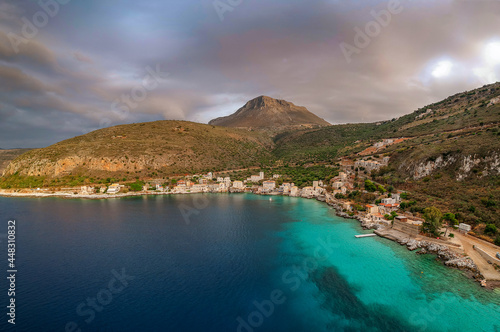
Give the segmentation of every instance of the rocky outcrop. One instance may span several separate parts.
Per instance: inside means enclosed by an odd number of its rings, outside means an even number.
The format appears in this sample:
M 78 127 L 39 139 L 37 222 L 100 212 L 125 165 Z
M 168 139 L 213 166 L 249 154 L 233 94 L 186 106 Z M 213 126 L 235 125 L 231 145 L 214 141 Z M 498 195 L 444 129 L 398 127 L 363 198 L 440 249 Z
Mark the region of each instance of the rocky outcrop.
M 32 149 L 10 149 L 8 150 L 0 149 L 0 175 L 1 177 L 5 170 L 8 166 L 10 162 L 19 156 L 31 150 Z
M 443 261 L 445 265 L 462 269 L 469 270 L 475 273 L 480 273 L 477 267 L 470 257 L 464 256 L 452 250 L 446 245 L 442 245 L 427 241 L 420 241 L 412 240 L 414 241 L 411 246 L 414 250 L 418 248 L 422 248 L 423 249 L 416 253 L 423 254 L 427 253 L 436 254 L 439 259 Z
M 471 172 L 474 168 L 479 168 L 481 171 L 481 175 L 484 176 L 492 174 L 493 175 L 500 174 L 500 153 L 493 152 L 490 156 L 481 157 L 474 155 L 469 155 L 464 157 L 461 161 L 461 165 L 459 170 L 457 174 L 457 180 L 462 180 L 469 176 Z
M 170 174 L 193 172 L 209 169 L 240 168 L 251 165 L 262 156 L 270 157 L 270 150 L 273 144 L 271 138 L 266 133 L 230 128 L 223 128 L 183 121 L 157 121 L 153 122 L 122 125 L 98 130 L 57 143 L 48 147 L 29 151 L 11 161 L 4 173 L 4 177 L 16 174 L 20 176 L 43 176 L 54 178 L 70 175 L 93 176 L 108 176 L 132 174 L 136 176 L 152 175 L 159 172 Z
M 490 106 L 494 105 L 498 103 L 500 103 L 500 97 L 496 97 L 494 98 L 493 98 L 489 101 L 488 106 Z
M 373 232 L 380 236 L 387 238 L 407 247 L 411 251 L 418 249 L 417 254 L 434 254 L 448 266 L 471 271 L 476 277 L 480 277 L 480 273 L 477 267 L 471 258 L 462 255 L 456 252 L 446 245 L 424 240 L 420 241 L 410 237 L 409 235 L 399 232 L 390 232 L 381 230 L 377 230 Z
M 456 165 L 456 179 L 459 181 L 466 179 L 473 171 L 479 176 L 496 175 L 500 174 L 500 153 L 493 151 L 490 155 L 486 156 L 472 155 L 457 155 L 459 154 L 445 156 L 441 155 L 433 160 L 418 161 L 410 160 L 404 162 L 399 166 L 405 173 L 410 174 L 415 179 L 420 179 L 430 175 L 436 171 L 452 165 Z
M 284 100 L 280 100 L 265 96 L 261 96 L 247 102 L 244 106 L 239 109 L 233 114 L 227 116 L 214 119 L 209 122 L 210 125 L 229 127 L 266 128 L 274 129 L 280 127 L 307 125 L 329 126 L 330 124 L 309 111 L 304 107 L 298 106 Z
M 412 174 L 415 179 L 419 179 L 429 175 L 435 170 L 441 168 L 445 167 L 455 162 L 457 160 L 453 157 L 449 157 L 445 158 L 443 156 L 439 156 L 433 161 L 429 161 L 417 163 L 414 167 Z

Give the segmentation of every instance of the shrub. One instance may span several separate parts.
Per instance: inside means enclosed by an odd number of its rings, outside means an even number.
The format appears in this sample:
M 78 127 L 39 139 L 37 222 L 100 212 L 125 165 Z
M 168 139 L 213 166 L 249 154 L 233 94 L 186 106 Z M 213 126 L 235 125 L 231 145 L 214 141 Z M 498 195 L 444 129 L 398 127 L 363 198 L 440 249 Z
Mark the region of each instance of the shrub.
M 497 237 L 494 242 L 496 244 L 494 245 L 500 246 L 500 235 L 498 236 Z
M 490 199 L 482 199 L 481 201 L 484 206 L 487 207 L 491 207 L 496 206 L 496 202 L 494 200 Z
M 493 224 L 487 224 L 484 230 L 485 235 L 486 234 L 495 235 L 497 233 L 497 229 L 495 225 Z
M 365 181 L 364 187 L 365 185 L 365 190 L 370 191 L 368 192 L 373 192 L 377 190 L 377 189 L 374 183 L 371 181 L 367 179 Z
M 129 186 L 132 191 L 141 191 L 143 186 L 144 186 L 144 182 L 140 181 L 136 181 L 136 182 L 130 184 Z
M 377 190 L 382 194 L 383 194 L 387 191 L 386 190 L 382 185 L 378 185 Z

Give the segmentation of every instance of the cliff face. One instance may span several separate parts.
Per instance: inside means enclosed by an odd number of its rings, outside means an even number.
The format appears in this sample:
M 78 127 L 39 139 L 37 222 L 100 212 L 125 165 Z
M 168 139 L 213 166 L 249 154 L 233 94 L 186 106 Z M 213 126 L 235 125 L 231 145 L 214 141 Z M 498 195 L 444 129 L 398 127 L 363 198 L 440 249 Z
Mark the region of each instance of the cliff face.
M 133 159 L 105 157 L 95 158 L 88 156 L 83 157 L 76 155 L 65 157 L 55 161 L 45 158 L 40 158 L 35 154 L 31 157 L 27 157 L 17 160 L 9 165 L 5 171 L 6 176 L 19 172 L 19 174 L 27 176 L 40 176 L 59 177 L 72 174 L 74 172 L 89 173 L 102 172 L 133 172 L 146 170 L 147 168 L 158 169 L 170 166 L 175 163 L 175 155 L 167 156 L 156 159 L 150 156 L 138 156 Z
M 500 175 L 500 152 L 493 151 L 490 155 L 482 156 L 477 154 L 465 155 L 458 154 L 453 156 L 440 156 L 433 160 L 420 161 L 408 160 L 400 166 L 403 169 L 415 179 L 420 179 L 433 174 L 434 172 L 451 167 L 452 167 L 455 179 L 458 181 L 464 180 L 474 173 L 481 177 L 492 175 Z
M 13 160 L 24 153 L 30 150 L 31 149 L 8 149 L 6 150 L 0 149 L 0 174 L 1 176 L 11 161 Z
M 124 125 L 98 130 L 85 135 L 66 140 L 42 149 L 31 150 L 12 161 L 4 172 L 4 176 L 14 175 L 58 177 L 69 175 L 104 176 L 111 173 L 145 175 L 153 172 L 167 174 L 198 171 L 215 168 L 217 169 L 246 167 L 263 158 L 269 158 L 273 142 L 266 134 L 180 121 L 158 121 L 149 123 Z
M 265 96 L 261 96 L 247 102 L 244 106 L 231 115 L 211 120 L 208 124 L 229 127 L 266 128 L 272 128 L 294 126 L 328 126 L 330 124 L 309 111 L 304 107 L 297 106 L 284 100 L 279 100 Z

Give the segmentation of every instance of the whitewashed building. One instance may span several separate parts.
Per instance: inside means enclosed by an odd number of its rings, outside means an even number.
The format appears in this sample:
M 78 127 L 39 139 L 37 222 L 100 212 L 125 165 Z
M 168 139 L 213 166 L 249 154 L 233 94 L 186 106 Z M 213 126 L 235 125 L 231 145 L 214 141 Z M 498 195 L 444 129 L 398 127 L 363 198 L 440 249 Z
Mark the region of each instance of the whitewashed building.
M 471 230 L 471 226 L 467 224 L 463 223 L 460 223 L 459 226 L 459 230 L 466 232 L 472 231 Z

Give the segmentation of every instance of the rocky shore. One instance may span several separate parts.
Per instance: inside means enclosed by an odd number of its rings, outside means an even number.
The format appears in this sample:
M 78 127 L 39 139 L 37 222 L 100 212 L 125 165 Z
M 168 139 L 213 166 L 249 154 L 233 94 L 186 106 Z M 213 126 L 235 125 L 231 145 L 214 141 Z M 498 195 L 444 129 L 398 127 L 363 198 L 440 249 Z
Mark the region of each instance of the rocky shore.
M 358 215 L 350 215 L 342 211 L 342 207 L 335 202 L 330 201 L 324 197 L 316 197 L 317 201 L 326 202 L 336 210 L 336 215 L 343 218 L 350 219 L 355 219 L 360 221 L 362 227 L 366 229 L 374 229 L 374 233 L 380 236 L 396 242 L 407 247 L 411 251 L 418 249 L 417 254 L 435 254 L 439 260 L 443 261 L 446 266 L 452 267 L 466 271 L 467 275 L 479 281 L 484 279 L 472 259 L 459 253 L 452 249 L 447 245 L 425 240 L 418 240 L 405 233 L 386 228 L 382 225 L 370 222 Z M 0 196 L 23 197 L 49 197 L 72 198 L 102 199 L 113 198 L 119 198 L 132 196 L 153 195 L 167 195 L 173 193 L 155 193 L 133 192 L 113 194 L 99 194 L 89 195 L 62 193 L 43 193 L 39 192 L 23 193 L 15 193 L 11 191 L 0 190 Z M 488 287 L 500 287 L 500 285 L 491 283 Z
M 416 254 L 433 254 L 448 267 L 459 269 L 464 271 L 467 276 L 480 282 L 485 279 L 472 259 L 452 248 L 453 244 L 447 245 L 425 240 L 418 240 L 410 235 L 366 220 L 360 216 L 356 215 L 350 215 L 342 211 L 342 207 L 338 204 L 334 202 L 328 202 L 329 205 L 336 209 L 336 215 L 343 218 L 354 219 L 360 221 L 361 225 L 364 229 L 374 229 L 374 233 L 381 237 L 394 241 L 402 245 L 406 246 L 408 250 L 413 251 L 419 249 Z M 500 283 L 489 282 L 486 288 L 495 288 L 500 287 Z
M 416 252 L 419 254 L 435 254 L 437 258 L 443 261 L 446 266 L 448 266 L 471 271 L 476 274 L 478 278 L 482 277 L 475 263 L 468 257 L 455 251 L 448 246 L 424 240 L 418 240 L 411 238 L 407 235 L 399 235 L 395 232 L 388 233 L 381 230 L 377 230 L 373 232 L 378 235 L 392 240 L 399 243 L 399 244 L 407 246 L 408 250 L 413 251 L 417 249 L 422 249 Z

